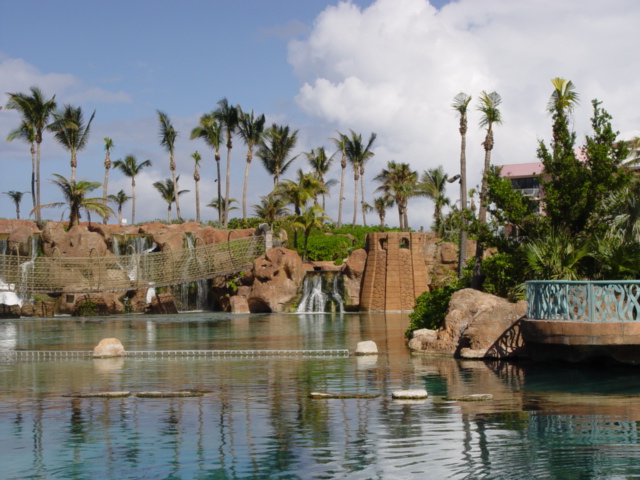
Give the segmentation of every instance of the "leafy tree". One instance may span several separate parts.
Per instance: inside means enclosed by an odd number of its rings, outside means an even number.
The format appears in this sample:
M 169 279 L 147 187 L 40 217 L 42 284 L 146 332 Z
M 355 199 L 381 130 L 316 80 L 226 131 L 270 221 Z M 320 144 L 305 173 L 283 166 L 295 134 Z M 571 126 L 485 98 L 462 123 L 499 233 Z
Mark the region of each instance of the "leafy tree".
M 364 166 L 369 159 L 375 155 L 371 149 L 377 135 L 372 132 L 366 145 L 363 143 L 361 134 L 357 134 L 352 130 L 350 130 L 350 137 L 345 138 L 345 151 L 348 162 L 351 164 L 354 172 L 354 209 L 353 224 L 356 224 L 357 208 L 358 186 L 358 181 L 364 173 Z M 361 204 L 364 203 L 364 185 L 361 181 L 363 190 Z M 363 218 L 364 226 L 366 226 L 366 216 L 363 208 Z
M 378 197 L 374 198 L 374 208 L 378 214 L 380 221 L 380 231 L 383 232 L 385 231 L 385 224 L 386 210 L 394 205 L 394 201 L 390 195 L 385 195 Z
M 246 162 L 244 180 L 242 205 L 243 219 L 247 219 L 246 206 L 246 202 L 248 183 L 249 168 L 253 158 L 253 152 L 254 146 L 259 144 L 264 133 L 265 125 L 265 116 L 261 115 L 256 118 L 253 111 L 249 113 L 243 112 L 240 106 L 237 106 L 238 116 L 238 131 L 240 136 L 244 141 L 247 148 Z
M 326 180 L 325 176 L 330 170 L 335 154 L 328 156 L 324 147 L 320 147 L 304 154 L 305 155 L 314 175 L 327 190 L 327 192 L 322 192 L 322 208 L 325 209 L 325 196 L 331 186 L 335 185 L 335 180 Z
M 174 186 L 176 183 L 171 179 L 168 178 L 163 181 L 165 182 L 160 181 L 154 182 L 153 185 L 160 194 L 163 199 L 167 202 L 168 206 L 168 213 L 167 222 L 170 223 L 171 221 L 171 205 L 177 201 L 177 197 L 185 193 L 189 192 L 189 190 L 179 190 L 176 197 Z M 177 183 L 179 180 L 179 175 L 175 179 Z
M 13 191 L 9 191 L 7 192 L 2 192 L 5 194 L 9 196 L 14 203 L 16 208 L 16 218 L 20 220 L 20 204 L 24 193 L 28 193 L 29 192 Z
M 375 192 L 381 192 L 393 198 L 398 208 L 400 229 L 403 231 L 408 231 L 408 227 L 407 206 L 409 198 L 415 195 L 418 182 L 418 172 L 411 170 L 409 164 L 405 163 L 398 163 L 394 161 L 389 161 L 386 168 L 378 175 L 373 179 L 381 183 Z
M 163 112 L 157 110 L 160 128 L 159 130 L 160 140 L 160 144 L 170 156 L 170 162 L 169 166 L 172 176 L 174 191 L 178 191 L 178 183 L 176 175 L 176 165 L 174 157 L 175 151 L 175 141 L 179 133 L 175 129 L 168 116 Z M 177 216 L 180 221 L 182 219 L 180 211 L 179 200 L 179 195 L 175 199 Z
M 107 197 L 109 201 L 114 202 L 118 207 L 118 224 L 121 225 L 122 223 L 122 208 L 125 203 L 132 198 L 125 193 L 124 190 L 120 190 L 117 194 L 112 194 Z
M 297 142 L 298 129 L 290 133 L 289 126 L 279 126 L 274 123 L 270 128 L 265 131 L 257 156 L 260 158 L 267 172 L 273 176 L 274 180 L 274 189 L 278 185 L 280 176 L 286 172 L 286 171 L 297 157 L 289 158 Z
M 119 159 L 114 162 L 113 166 L 121 171 L 127 177 L 131 178 L 132 200 L 132 214 L 131 225 L 135 224 L 135 177 L 140 173 L 142 169 L 151 166 L 151 161 L 148 159 L 138 164 L 136 157 L 133 155 L 128 155 L 123 159 Z
M 466 216 L 464 213 L 467 208 L 467 194 L 466 171 L 466 135 L 468 126 L 467 121 L 467 110 L 472 97 L 465 93 L 461 92 L 455 96 L 452 106 L 459 116 L 459 132 L 461 136 L 460 163 L 460 203 L 462 215 L 461 214 L 462 223 L 460 227 L 459 252 L 459 262 L 458 275 L 460 279 L 463 274 L 462 270 L 467 257 L 466 253 L 467 233 L 467 227 Z
M 43 140 L 43 132 L 49 123 L 49 119 L 57 107 L 55 100 L 55 94 L 51 99 L 46 99 L 42 91 L 37 86 L 32 86 L 30 89 L 31 94 L 17 93 L 8 93 L 9 99 L 6 105 L 6 109 L 11 109 L 19 111 L 24 125 L 35 133 L 36 153 L 35 170 L 35 183 L 32 179 L 32 192 L 35 192 L 35 204 L 34 209 L 36 212 L 36 222 L 41 225 L 41 214 L 40 210 L 35 208 L 41 204 L 40 190 L 41 192 L 41 177 L 40 173 L 41 153 L 41 144 Z
M 239 116 L 237 107 L 230 105 L 226 97 L 217 102 L 218 108 L 214 113 L 214 115 L 223 128 L 226 139 L 227 155 L 226 171 L 225 194 L 225 201 L 222 207 L 230 205 L 229 195 L 230 193 L 230 172 L 231 150 L 233 146 L 232 139 L 235 134 L 238 127 Z M 224 209 L 222 221 L 226 227 L 228 220 L 228 212 Z
M 217 171 L 217 179 L 215 180 L 217 184 L 217 190 L 218 206 L 222 206 L 220 163 L 221 158 L 220 153 L 220 146 L 222 138 L 222 128 L 220 124 L 213 113 L 209 113 L 201 116 L 198 126 L 194 127 L 191 132 L 191 139 L 202 138 L 207 145 L 215 151 L 215 159 Z M 221 210 L 218 210 L 218 221 L 222 221 L 222 214 Z
M 278 220 L 284 217 L 290 213 L 290 211 L 287 207 L 287 200 L 277 193 L 274 191 L 265 196 L 260 196 L 261 200 L 260 204 L 252 206 L 256 216 L 262 219 L 273 228 L 274 223 Z
M 98 182 L 78 181 L 71 181 L 60 175 L 54 174 L 55 179 L 51 181 L 61 190 L 64 197 L 65 202 L 58 202 L 40 205 L 36 209 L 68 207 L 69 211 L 69 228 L 78 225 L 81 217 L 81 211 L 84 210 L 88 214 L 93 211 L 102 217 L 113 214 L 113 212 L 107 204 L 107 200 L 101 197 L 87 198 L 87 194 L 99 188 L 101 184 Z
M 229 201 L 229 205 L 225 204 L 225 199 L 223 198 L 222 200 L 223 204 L 219 206 L 217 199 L 213 198 L 207 206 L 213 208 L 217 209 L 221 209 L 223 211 L 227 211 L 238 210 L 238 207 L 232 206 L 234 203 L 238 203 L 238 200 L 234 198 L 230 198 Z
M 66 149 L 70 152 L 71 156 L 70 164 L 71 166 L 71 182 L 75 182 L 76 177 L 77 159 L 77 153 L 85 148 L 89 139 L 91 124 L 95 116 L 95 109 L 88 122 L 85 123 L 84 116 L 81 107 L 74 107 L 70 104 L 66 104 L 61 112 L 54 112 L 53 115 L 55 121 L 47 127 L 54 133 L 55 139 Z
M 425 196 L 431 199 L 434 203 L 434 230 L 441 238 L 442 234 L 442 211 L 443 207 L 450 204 L 450 200 L 446 195 L 446 187 L 448 179 L 448 175 L 444 171 L 443 166 L 424 171 L 420 183 L 417 187 L 417 193 Z
M 318 205 L 313 205 L 308 208 L 305 208 L 300 214 L 296 216 L 293 222 L 293 226 L 297 229 L 303 230 L 304 238 L 303 255 L 302 260 L 306 262 L 307 255 L 308 239 L 310 234 L 313 229 L 322 229 L 325 221 L 329 219 L 322 208 Z

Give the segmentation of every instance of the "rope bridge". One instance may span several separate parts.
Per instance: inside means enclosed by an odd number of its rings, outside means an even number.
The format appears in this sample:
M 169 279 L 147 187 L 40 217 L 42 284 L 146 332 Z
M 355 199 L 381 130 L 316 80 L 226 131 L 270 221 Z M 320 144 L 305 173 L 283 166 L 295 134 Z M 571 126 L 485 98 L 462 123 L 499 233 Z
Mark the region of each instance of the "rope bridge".
M 16 255 L 0 255 L 0 283 L 0 290 L 18 292 L 51 294 L 52 293 L 93 293 L 109 291 L 123 291 L 153 287 L 160 287 L 187 283 L 235 273 L 251 268 L 253 264 L 253 260 L 265 252 L 265 236 L 252 236 L 218 243 L 196 245 L 192 248 L 159 252 L 117 256 L 63 257 L 59 256 L 27 258 Z

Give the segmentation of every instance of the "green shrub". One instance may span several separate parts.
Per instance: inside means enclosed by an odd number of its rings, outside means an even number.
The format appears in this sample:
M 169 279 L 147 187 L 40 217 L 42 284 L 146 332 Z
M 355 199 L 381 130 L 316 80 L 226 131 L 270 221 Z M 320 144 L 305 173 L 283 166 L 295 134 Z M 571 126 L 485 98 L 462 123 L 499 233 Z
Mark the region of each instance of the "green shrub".
M 482 265 L 482 271 L 485 276 L 482 287 L 485 292 L 514 301 L 517 299 L 520 294 L 518 286 L 523 280 L 524 265 L 516 256 L 505 253 L 497 253 L 483 260 Z
M 424 291 L 416 300 L 416 305 L 413 312 L 409 314 L 410 326 L 406 333 L 408 337 L 413 330 L 422 329 L 422 328 L 435 329 L 439 328 L 445 318 L 451 297 L 460 288 L 458 284 L 453 284 L 436 288 L 431 291 Z
M 228 229 L 239 229 L 254 228 L 258 228 L 260 224 L 264 223 L 263 219 L 253 217 L 251 218 L 245 218 L 247 219 L 239 218 L 233 218 L 228 221 Z
M 311 235 L 308 240 L 307 253 L 308 260 L 313 261 L 335 261 L 342 260 L 348 257 L 350 253 L 352 244 L 351 240 L 347 237 L 340 235 L 325 235 L 321 233 L 317 235 Z M 302 235 L 298 235 L 298 244 L 295 249 L 302 257 L 303 243 Z M 290 237 L 291 242 L 294 239 Z

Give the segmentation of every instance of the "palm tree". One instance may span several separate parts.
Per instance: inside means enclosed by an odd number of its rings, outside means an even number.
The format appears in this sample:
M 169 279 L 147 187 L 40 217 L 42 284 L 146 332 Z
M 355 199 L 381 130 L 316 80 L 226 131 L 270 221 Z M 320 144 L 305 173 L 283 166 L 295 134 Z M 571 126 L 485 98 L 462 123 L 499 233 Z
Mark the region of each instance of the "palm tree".
M 229 199 L 228 207 L 223 197 L 221 206 L 218 202 L 214 197 L 206 206 L 220 210 L 229 212 L 233 210 L 237 210 L 239 208 L 231 205 L 238 202 L 238 200 L 234 198 Z
M 121 225 L 122 223 L 122 208 L 125 203 L 133 197 L 128 196 L 122 189 L 116 194 L 108 195 L 108 200 L 114 202 L 118 207 L 118 224 Z
M 335 132 L 338 134 L 336 138 L 330 138 L 336 145 L 336 146 L 341 153 L 341 171 L 340 190 L 339 207 L 337 227 L 341 229 L 342 223 L 342 215 L 344 195 L 344 182 L 345 172 L 347 165 L 346 146 L 347 136 L 339 132 Z
M 32 129 L 35 133 L 36 152 L 35 171 L 35 190 L 32 185 L 32 192 L 35 192 L 35 207 L 40 206 L 41 177 L 40 173 L 41 145 L 43 138 L 42 134 L 49 122 L 50 117 L 57 107 L 55 100 L 55 95 L 50 99 L 47 100 L 42 92 L 38 87 L 32 86 L 30 89 L 31 95 L 20 93 L 8 93 L 9 99 L 6 105 L 6 109 L 11 109 L 18 110 L 22 117 L 22 121 Z M 41 214 L 39 208 L 36 212 L 36 221 L 40 226 L 41 222 Z
M 20 139 L 31 145 L 30 148 L 32 163 L 31 186 L 31 190 L 33 206 L 34 208 L 36 207 L 35 184 L 35 179 L 36 147 L 36 134 L 32 125 L 23 120 L 18 128 L 9 133 L 7 137 L 7 141 L 12 141 L 15 139 Z
M 170 165 L 169 165 L 172 176 L 174 187 L 174 191 L 178 190 L 176 171 L 176 166 L 174 158 L 175 148 L 175 141 L 178 135 L 178 133 L 173 126 L 168 116 L 163 112 L 157 110 L 160 127 L 159 133 L 160 135 L 160 144 L 170 156 Z M 178 219 L 180 220 L 181 216 L 178 196 L 175 200 L 176 204 L 176 210 Z
M 288 126 L 279 126 L 274 123 L 270 128 L 266 130 L 260 145 L 257 155 L 261 160 L 265 168 L 274 177 L 274 189 L 278 185 L 280 176 L 285 172 L 298 156 L 288 159 L 297 141 L 298 129 L 290 134 Z
M 104 148 L 105 152 L 105 156 L 104 165 L 105 171 L 103 187 L 103 197 L 108 199 L 108 183 L 109 171 L 112 165 L 110 158 L 110 153 L 114 146 L 114 143 L 112 139 L 106 136 L 104 139 L 105 144 Z M 107 222 L 107 217 L 104 220 L 105 225 Z
M 488 174 L 490 167 L 491 153 L 494 146 L 493 125 L 497 125 L 502 123 L 502 119 L 499 106 L 501 102 L 501 98 L 499 94 L 495 92 L 488 93 L 483 91 L 480 96 L 480 101 L 478 108 L 482 115 L 480 122 L 480 126 L 486 128 L 486 133 L 483 145 L 485 151 L 484 168 L 481 187 L 480 198 L 480 207 L 478 217 L 479 224 L 486 224 L 487 220 L 487 202 Z M 481 263 L 484 252 L 484 247 L 481 241 L 478 241 L 476 245 L 475 263 L 471 287 L 480 290 L 482 281 Z
M 165 182 L 160 181 L 154 182 L 153 185 L 167 203 L 168 205 L 168 213 L 167 222 L 170 223 L 171 221 L 171 207 L 172 203 L 176 202 L 177 198 L 175 194 L 176 190 L 174 188 L 175 183 L 174 183 L 173 179 L 168 178 L 163 181 Z M 183 194 L 189 192 L 189 190 L 181 190 L 177 192 L 179 196 Z M 174 181 L 179 182 L 179 174 Z
M 303 253 L 302 260 L 306 262 L 307 254 L 308 239 L 312 230 L 315 229 L 322 229 L 325 221 L 331 219 L 325 215 L 325 211 L 318 205 L 313 205 L 308 208 L 306 208 L 299 214 L 295 218 L 292 225 L 297 229 L 303 230 L 304 236 Z
M 335 153 L 328 157 L 324 147 L 320 147 L 317 149 L 313 149 L 309 152 L 305 153 L 308 162 L 312 169 L 313 173 L 318 180 L 325 186 L 327 190 L 337 182 L 333 179 L 325 181 L 325 176 L 329 171 L 334 159 Z M 322 208 L 325 209 L 325 199 L 326 193 L 322 192 Z
M 88 122 L 85 123 L 83 111 L 81 107 L 74 107 L 69 104 L 65 104 L 62 111 L 53 113 L 54 118 L 54 122 L 48 126 L 58 143 L 70 152 L 71 177 L 70 181 L 74 183 L 76 178 L 77 158 L 77 153 L 85 148 L 89 139 L 91 124 L 95 116 L 95 109 Z
M 135 177 L 140 173 L 143 168 L 151 166 L 151 161 L 148 159 L 138 164 L 136 157 L 133 155 L 128 155 L 123 160 L 119 159 L 114 162 L 113 166 L 121 171 L 127 177 L 131 178 L 132 196 L 132 216 L 131 225 L 135 224 Z
M 444 171 L 442 165 L 437 168 L 430 169 L 423 172 L 421 182 L 417 188 L 418 193 L 431 199 L 434 203 L 434 230 L 438 235 L 442 236 L 441 228 L 442 212 L 442 208 L 450 203 L 450 201 L 445 194 L 448 176 Z
M 255 119 L 253 110 L 250 114 L 242 111 L 241 107 L 237 105 L 238 117 L 238 129 L 240 137 L 243 139 L 247 147 L 246 163 L 244 179 L 243 194 L 242 203 L 243 219 L 247 219 L 246 208 L 246 197 L 247 193 L 249 168 L 252 161 L 254 146 L 259 144 L 263 136 L 266 118 L 263 114 Z
M 230 166 L 231 150 L 233 146 L 232 140 L 238 126 L 238 110 L 235 106 L 230 105 L 226 97 L 217 102 L 218 108 L 213 114 L 223 127 L 226 137 L 227 157 L 225 191 L 225 201 L 223 206 L 229 205 L 230 179 Z M 228 212 L 223 209 L 223 225 L 227 226 L 228 218 Z
M 94 212 L 103 217 L 114 213 L 107 204 L 107 200 L 101 197 L 85 198 L 88 193 L 99 188 L 100 182 L 77 181 L 71 181 L 60 175 L 53 174 L 57 178 L 51 181 L 61 189 L 65 201 L 39 205 L 36 209 L 49 208 L 69 207 L 69 227 L 77 226 L 81 217 L 80 211 L 84 209 L 87 213 Z
M 208 146 L 214 150 L 215 154 L 215 159 L 217 170 L 217 180 L 218 206 L 222 205 L 220 166 L 220 162 L 221 158 L 220 153 L 220 146 L 222 138 L 222 127 L 215 117 L 213 113 L 209 113 L 202 115 L 199 121 L 199 125 L 192 129 L 190 139 L 202 138 Z M 222 213 L 220 209 L 218 211 L 218 221 L 222 222 Z
M 199 167 L 201 160 L 201 156 L 196 150 L 191 156 L 194 161 L 194 173 L 193 177 L 195 182 L 196 211 L 196 222 L 201 223 L 200 214 L 200 207 L 199 186 L 200 176 L 199 171 Z
M 462 222 L 460 232 L 459 248 L 458 277 L 462 279 L 463 273 L 463 269 L 466 263 L 467 223 L 465 212 L 467 208 L 467 194 L 466 171 L 466 144 L 467 122 L 467 110 L 472 97 L 465 93 L 461 92 L 454 97 L 453 109 L 458 113 L 460 121 L 459 124 L 459 132 L 461 136 L 460 165 L 460 205 L 462 216 Z
M 409 198 L 415 195 L 419 177 L 417 171 L 411 170 L 409 164 L 405 163 L 398 163 L 394 161 L 389 161 L 386 169 L 383 169 L 381 173 L 373 179 L 382 183 L 376 190 L 381 192 L 393 198 L 398 208 L 400 228 L 403 231 L 408 231 L 408 225 L 407 206 Z
M 275 221 L 289 214 L 290 210 L 286 206 L 288 201 L 274 191 L 267 195 L 260 197 L 261 201 L 260 204 L 253 206 L 256 217 L 261 218 L 273 228 L 273 225 Z
M 380 231 L 383 232 L 385 231 L 385 224 L 386 210 L 392 206 L 393 206 L 394 202 L 393 198 L 386 194 L 379 197 L 374 198 L 374 208 L 379 215 L 380 223 Z
M 355 184 L 354 195 L 354 209 L 353 224 L 356 224 L 358 189 L 358 181 L 364 173 L 364 165 L 374 154 L 371 150 L 372 145 L 376 138 L 376 134 L 372 132 L 366 147 L 362 141 L 362 135 L 350 130 L 351 136 L 346 138 L 345 148 L 346 156 L 354 171 L 354 180 Z M 364 226 L 366 226 L 366 220 L 364 207 L 362 208 Z M 364 192 L 363 190 L 361 204 L 364 203 Z M 364 184 L 362 181 L 362 188 L 364 191 Z
M 2 192 L 5 194 L 9 196 L 14 203 L 16 207 L 16 218 L 20 220 L 20 203 L 25 192 L 26 193 L 30 193 L 28 192 L 13 191 L 10 191 L 6 192 Z

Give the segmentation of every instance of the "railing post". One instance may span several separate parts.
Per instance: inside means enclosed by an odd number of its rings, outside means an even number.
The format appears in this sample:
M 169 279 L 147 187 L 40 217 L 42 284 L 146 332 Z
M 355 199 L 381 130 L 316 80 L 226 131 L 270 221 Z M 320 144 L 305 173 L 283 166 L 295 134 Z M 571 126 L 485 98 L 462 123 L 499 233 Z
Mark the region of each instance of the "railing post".
M 595 309 L 594 300 L 595 294 L 594 285 L 592 282 L 588 282 L 588 287 L 587 291 L 588 299 L 588 303 L 589 321 L 594 322 L 595 320 Z

